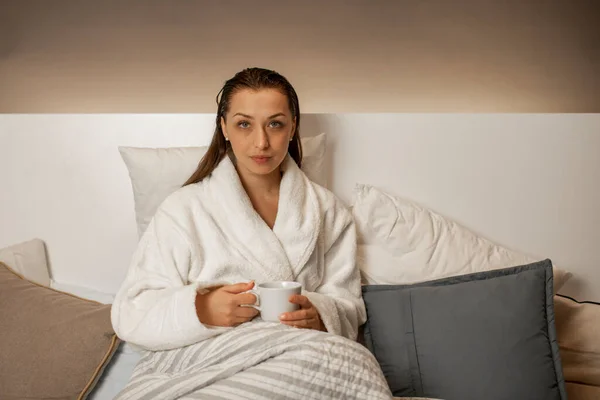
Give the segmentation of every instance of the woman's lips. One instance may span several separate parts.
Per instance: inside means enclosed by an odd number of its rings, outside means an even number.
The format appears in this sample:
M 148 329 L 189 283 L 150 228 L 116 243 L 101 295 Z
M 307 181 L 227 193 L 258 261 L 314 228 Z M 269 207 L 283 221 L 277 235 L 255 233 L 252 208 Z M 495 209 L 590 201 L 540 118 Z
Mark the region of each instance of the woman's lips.
M 268 162 L 269 161 L 271 157 L 263 156 L 254 156 L 252 157 L 251 157 L 256 163 L 260 164 L 264 164 Z

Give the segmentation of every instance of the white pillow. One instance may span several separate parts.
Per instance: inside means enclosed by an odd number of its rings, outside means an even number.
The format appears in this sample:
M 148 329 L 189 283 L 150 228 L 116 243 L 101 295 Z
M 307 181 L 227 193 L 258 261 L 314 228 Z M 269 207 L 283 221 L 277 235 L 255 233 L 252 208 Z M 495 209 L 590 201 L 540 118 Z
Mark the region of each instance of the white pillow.
M 488 240 L 461 226 L 457 223 L 421 206 L 396 196 L 392 196 L 369 185 L 357 184 L 354 191 L 354 202 L 352 210 L 355 219 L 360 242 L 357 253 L 357 262 L 363 274 L 363 283 L 374 284 L 410 284 L 453 276 L 516 266 L 531 263 L 540 259 L 507 249 Z M 554 267 L 554 288 L 557 292 L 572 275 L 568 272 Z
M 44 286 L 50 285 L 50 279 L 45 245 L 43 241 L 39 239 L 33 239 L 28 241 L 0 249 L 0 261 L 4 263 L 23 276 L 27 279 Z
M 128 170 L 133 189 L 137 227 L 140 238 L 159 206 L 168 196 L 179 188 L 191 176 L 208 147 L 201 147 L 146 148 L 124 147 L 118 148 Z M 326 150 L 326 134 L 322 133 L 317 136 L 302 138 L 303 156 L 302 169 L 309 179 L 322 186 L 327 187 L 327 181 L 324 161 Z

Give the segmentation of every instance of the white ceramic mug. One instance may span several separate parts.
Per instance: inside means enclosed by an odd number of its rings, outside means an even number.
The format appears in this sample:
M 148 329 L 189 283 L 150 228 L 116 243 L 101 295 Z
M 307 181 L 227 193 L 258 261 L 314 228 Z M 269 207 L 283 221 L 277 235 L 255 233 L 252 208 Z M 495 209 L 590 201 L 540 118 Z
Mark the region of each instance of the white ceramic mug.
M 279 322 L 281 314 L 294 311 L 299 309 L 298 305 L 289 302 L 290 295 L 301 294 L 302 286 L 300 283 L 289 281 L 275 281 L 273 282 L 267 282 L 259 284 L 253 289 L 247 292 L 254 294 L 258 301 L 253 305 L 247 305 L 258 310 L 263 321 Z

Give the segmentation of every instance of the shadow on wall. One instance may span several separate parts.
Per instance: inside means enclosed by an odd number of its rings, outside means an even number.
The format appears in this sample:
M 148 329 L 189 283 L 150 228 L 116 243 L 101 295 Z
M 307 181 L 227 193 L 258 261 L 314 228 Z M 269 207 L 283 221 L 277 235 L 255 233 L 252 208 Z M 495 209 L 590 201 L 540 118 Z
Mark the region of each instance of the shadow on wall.
M 300 137 L 306 137 L 315 136 L 321 133 L 324 133 L 328 134 L 326 143 L 327 148 L 324 162 L 327 173 L 326 178 L 330 189 L 334 178 L 333 158 L 337 147 L 337 140 L 338 136 L 332 135 L 327 133 L 336 131 L 340 115 L 312 114 L 302 114 Z
M 322 1 L 282 2 L 273 0 L 169 3 L 153 0 L 141 2 L 105 2 L 101 8 L 93 1 L 57 0 L 50 2 L 24 0 L 2 3 L 0 15 L 0 113 L 191 113 L 214 112 L 214 98 L 224 81 L 245 66 L 271 67 L 291 79 L 300 96 L 302 111 L 308 113 L 409 112 L 600 112 L 600 38 L 597 24 L 599 1 L 567 0 L 548 2 L 542 7 L 534 1 L 489 2 L 462 0 L 460 8 L 452 1 Z

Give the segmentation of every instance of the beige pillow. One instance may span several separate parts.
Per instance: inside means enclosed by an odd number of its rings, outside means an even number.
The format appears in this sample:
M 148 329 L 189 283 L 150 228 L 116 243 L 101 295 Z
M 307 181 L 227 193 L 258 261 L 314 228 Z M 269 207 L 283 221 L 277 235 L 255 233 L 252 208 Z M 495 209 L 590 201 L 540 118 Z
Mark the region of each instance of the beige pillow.
M 27 279 L 42 285 L 49 286 L 50 282 L 45 244 L 41 239 L 34 239 L 28 241 L 0 249 L 0 262 L 3 262 Z
M 600 399 L 600 304 L 591 302 L 578 302 L 565 296 L 557 295 L 554 299 L 555 322 L 564 376 L 569 400 Z
M 40 399 L 44 398 L 63 399 L 84 399 L 90 393 L 118 346 L 119 340 L 113 330 L 110 318 L 110 305 L 105 305 L 51 289 L 29 281 L 5 264 L 0 262 L 0 386 L 3 398 L 14 399 Z

